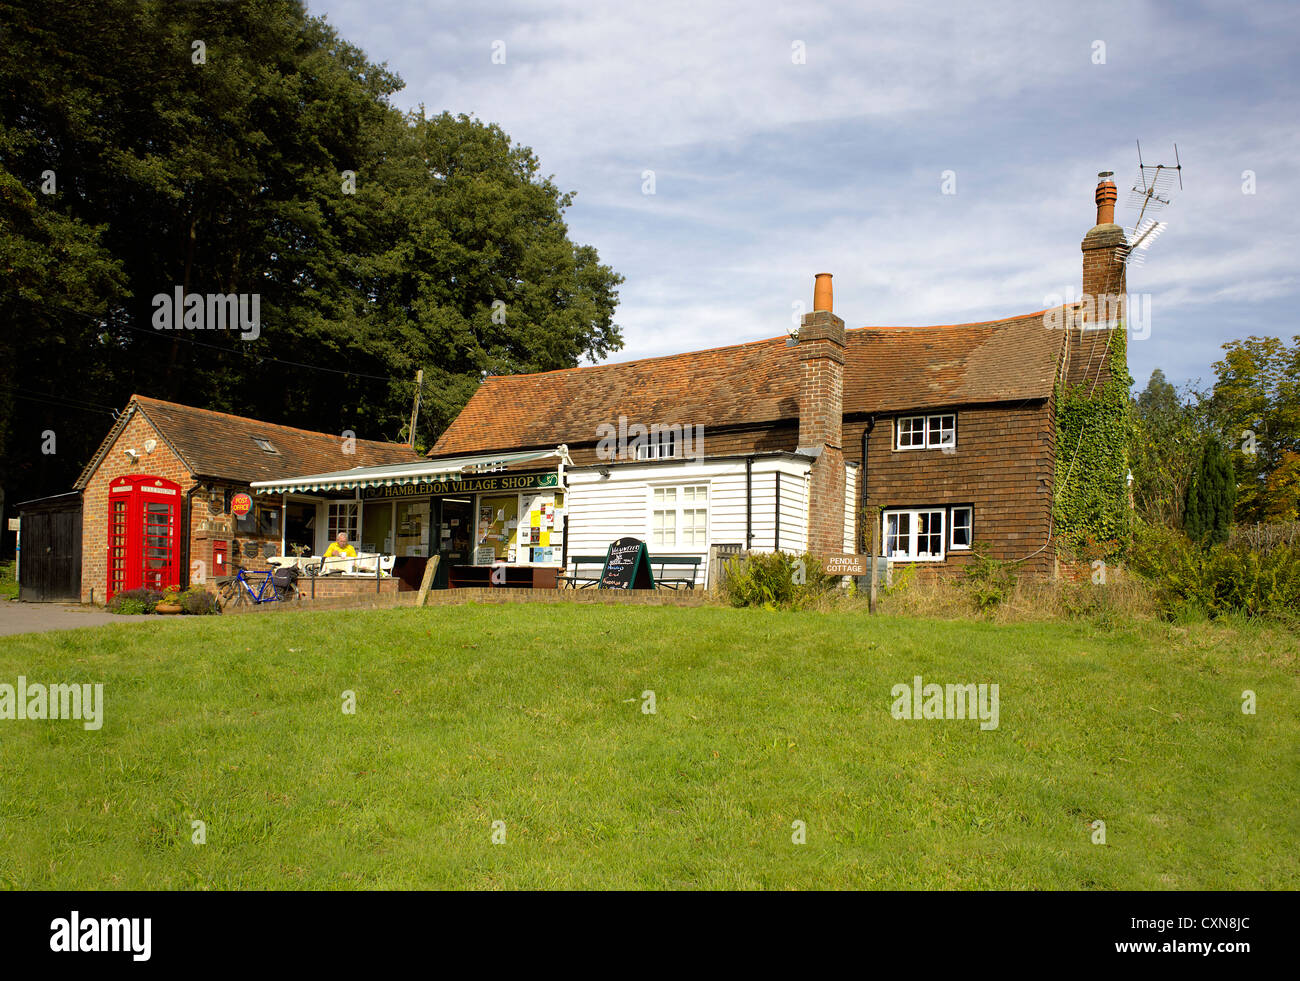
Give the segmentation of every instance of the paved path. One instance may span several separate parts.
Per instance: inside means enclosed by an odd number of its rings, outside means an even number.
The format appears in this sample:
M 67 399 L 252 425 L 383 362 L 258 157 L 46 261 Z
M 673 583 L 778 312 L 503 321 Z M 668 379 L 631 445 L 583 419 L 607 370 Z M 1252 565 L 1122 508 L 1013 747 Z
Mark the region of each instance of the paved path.
M 0 599 L 0 635 L 40 632 L 104 625 L 108 623 L 157 622 L 159 618 L 144 616 L 121 616 L 105 612 L 102 608 L 54 603 L 26 603 Z

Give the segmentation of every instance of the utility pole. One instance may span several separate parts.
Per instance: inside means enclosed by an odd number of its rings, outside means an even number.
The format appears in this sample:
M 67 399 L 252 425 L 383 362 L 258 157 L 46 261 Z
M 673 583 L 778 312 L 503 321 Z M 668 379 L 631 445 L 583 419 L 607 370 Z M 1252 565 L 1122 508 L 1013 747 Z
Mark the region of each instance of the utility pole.
M 408 442 L 413 448 L 415 445 L 415 438 L 416 426 L 420 404 L 423 375 L 423 368 L 417 370 L 415 381 L 416 388 L 413 402 L 413 406 L 408 433 Z

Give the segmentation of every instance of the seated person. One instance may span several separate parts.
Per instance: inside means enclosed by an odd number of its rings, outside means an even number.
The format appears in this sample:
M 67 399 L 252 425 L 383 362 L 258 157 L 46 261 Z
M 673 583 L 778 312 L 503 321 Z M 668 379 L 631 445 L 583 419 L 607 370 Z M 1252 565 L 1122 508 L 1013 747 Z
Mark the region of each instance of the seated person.
M 324 554 L 324 559 L 351 559 L 356 558 L 357 553 L 355 548 L 349 544 L 347 533 L 340 532 L 336 537 L 336 541 L 329 546 Z

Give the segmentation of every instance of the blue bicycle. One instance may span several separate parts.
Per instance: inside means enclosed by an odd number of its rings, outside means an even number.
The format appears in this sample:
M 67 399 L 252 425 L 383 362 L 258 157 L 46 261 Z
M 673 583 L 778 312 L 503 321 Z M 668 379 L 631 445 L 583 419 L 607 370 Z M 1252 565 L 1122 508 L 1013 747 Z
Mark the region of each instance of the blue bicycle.
M 297 588 L 298 570 L 292 567 L 273 570 L 252 570 L 238 569 L 235 575 L 221 580 L 218 584 L 218 591 L 222 598 L 222 606 L 242 606 L 272 602 L 293 602 L 299 600 L 299 592 Z

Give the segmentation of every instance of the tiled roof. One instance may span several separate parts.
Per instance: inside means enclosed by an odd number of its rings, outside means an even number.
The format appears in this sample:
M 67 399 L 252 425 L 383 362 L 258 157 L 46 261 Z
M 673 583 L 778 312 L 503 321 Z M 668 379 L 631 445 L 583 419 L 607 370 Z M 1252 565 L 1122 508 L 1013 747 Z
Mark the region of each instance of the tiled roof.
M 767 423 L 798 418 L 799 372 L 797 350 L 781 338 L 630 362 L 574 368 L 536 374 L 488 377 L 429 453 L 434 456 L 480 451 L 597 441 L 597 427 L 626 415 L 629 423 L 696 424 L 712 427 Z M 991 322 L 933 327 L 870 327 L 847 330 L 844 412 L 887 412 L 975 403 L 1043 399 L 1050 395 L 1067 332 L 1045 326 L 1043 312 Z
M 244 482 L 336 470 L 342 465 L 367 466 L 405 462 L 420 459 L 408 445 L 361 439 L 355 440 L 355 454 L 343 456 L 340 435 L 310 431 L 136 395 L 74 485 L 82 489 L 133 412 L 139 410 L 194 475 Z M 276 453 L 264 451 L 254 440 L 254 436 L 269 441 Z
M 1052 393 L 1067 331 L 1045 325 L 1044 311 L 987 323 L 926 327 L 872 327 L 847 331 L 844 412 L 888 412 L 916 408 L 936 408 L 967 404 L 1044 399 Z

